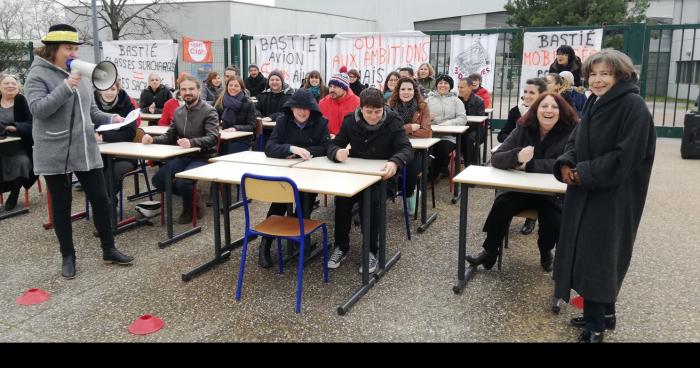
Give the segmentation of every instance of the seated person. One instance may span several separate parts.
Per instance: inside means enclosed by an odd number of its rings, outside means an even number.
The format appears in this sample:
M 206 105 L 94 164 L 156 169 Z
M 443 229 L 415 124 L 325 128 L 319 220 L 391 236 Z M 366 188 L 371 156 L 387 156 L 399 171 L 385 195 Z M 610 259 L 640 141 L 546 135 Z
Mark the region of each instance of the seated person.
M 360 94 L 360 107 L 352 114 L 348 114 L 345 118 L 339 133 L 331 142 L 328 149 L 327 157 L 335 162 L 341 162 L 346 161 L 348 157 L 388 160 L 384 168 L 383 180 L 390 180 L 390 187 L 396 187 L 395 174 L 411 161 L 413 157 L 412 147 L 403 127 L 403 122 L 397 114 L 385 107 L 382 92 L 375 88 L 367 88 Z M 328 262 L 328 268 L 334 269 L 338 268 L 349 252 L 349 236 L 352 218 L 352 208 L 355 203 L 361 200 L 362 194 L 360 193 L 350 198 L 335 196 L 335 227 L 334 231 L 335 247 Z M 369 272 L 375 272 L 378 264 L 377 258 L 379 230 L 377 226 L 379 217 L 380 195 L 377 190 L 372 190 L 372 197 L 370 213 L 370 249 Z M 351 149 L 347 148 L 350 143 Z
M 185 102 L 185 106 L 178 108 L 175 112 L 173 122 L 166 133 L 160 136 L 152 137 L 146 133 L 141 142 L 147 144 L 166 144 L 177 145 L 184 148 L 190 148 L 195 147 L 200 148 L 200 153 L 179 157 L 171 160 L 154 175 L 151 182 L 158 189 L 164 192 L 167 169 L 173 176 L 177 173 L 206 165 L 209 158 L 214 157 L 218 134 L 218 115 L 212 106 L 201 100 L 200 95 L 200 82 L 192 76 L 185 76 L 180 85 L 180 93 Z M 175 179 L 173 193 L 183 196 L 183 209 L 178 219 L 178 223 L 185 224 L 192 221 L 193 209 L 193 181 L 185 179 Z M 198 218 L 203 216 L 199 207 L 197 211 Z
M 388 105 L 391 110 L 397 113 L 402 120 L 404 129 L 409 138 L 430 138 L 432 135 L 430 111 L 427 104 L 418 91 L 418 85 L 416 81 L 409 77 L 402 77 L 397 84 L 398 88 L 389 100 Z M 416 157 L 407 165 L 406 192 L 409 213 L 415 213 L 416 198 L 415 191 L 418 173 L 422 171 L 422 162 Z
M 268 75 L 268 87 L 256 97 L 258 101 L 255 107 L 256 107 L 258 116 L 269 119 L 274 122 L 279 116 L 283 115 L 282 107 L 286 101 L 290 98 L 293 93 L 293 89 L 284 82 L 284 78 L 282 72 L 275 70 Z M 265 141 L 269 138 L 269 132 L 263 129 L 263 133 Z
M 204 82 L 202 90 L 201 98 L 212 106 L 214 103 L 222 93 L 224 89 L 221 77 L 218 72 L 213 71 L 208 73 L 207 77 Z
M 139 105 L 142 113 L 160 114 L 167 100 L 171 98 L 172 94 L 166 85 L 162 84 L 162 80 L 160 76 L 154 72 L 149 75 L 149 86 L 142 91 L 139 101 Z
M 329 123 L 328 128 L 332 139 L 340 130 L 343 120 L 347 114 L 355 111 L 359 105 L 359 97 L 355 95 L 350 87 L 348 75 L 341 71 L 341 72 L 333 75 L 329 81 L 329 94 L 319 102 L 319 106 L 322 113 Z
M 324 83 L 319 71 L 313 69 L 307 76 L 303 84 L 302 88 L 307 89 L 313 94 L 317 102 L 323 99 L 329 92 L 328 87 Z
M 475 80 L 470 76 L 459 81 L 458 86 L 459 98 L 463 103 L 465 107 L 465 112 L 467 116 L 486 116 L 485 112 L 484 101 L 475 92 Z M 466 166 L 477 163 L 479 151 L 476 145 L 477 131 L 479 135 L 479 140 L 482 144 L 485 139 L 485 129 L 483 124 L 476 126 L 471 126 L 469 130 L 462 135 L 461 146 L 462 155 Z
M 480 73 L 473 73 L 468 76 L 472 81 L 472 85 L 474 93 L 481 98 L 484 102 L 484 108 L 491 108 L 491 98 L 489 93 L 487 89 L 482 86 L 482 77 Z
M 244 82 L 250 92 L 250 97 L 258 97 L 268 86 L 268 79 L 263 76 L 260 72 L 258 66 L 254 64 L 251 64 L 248 69 L 249 71 L 249 75 Z
M 95 101 L 98 108 L 102 111 L 107 113 L 116 114 L 122 117 L 126 117 L 130 112 L 136 108 L 135 102 L 121 87 L 121 83 L 118 79 L 117 82 L 108 89 L 104 91 L 95 91 Z M 95 132 L 95 137 L 98 142 L 133 142 L 139 121 L 137 120 L 116 130 L 110 130 L 102 132 Z M 114 175 L 112 185 L 114 189 L 115 196 L 112 200 L 114 205 L 118 203 L 116 195 L 119 191 L 120 180 L 123 175 L 135 169 L 137 164 L 135 160 L 123 158 L 113 158 Z M 105 179 L 109 177 L 106 171 L 108 166 L 104 166 Z M 101 124 L 95 123 L 96 130 Z M 102 156 L 103 162 L 109 158 Z
M 245 93 L 245 85 L 243 81 L 240 77 L 232 77 L 227 79 L 225 92 L 221 94 L 214 105 L 222 122 L 222 127 L 224 131 L 233 132 L 233 131 L 254 132 L 256 127 L 256 117 L 254 104 Z M 254 136 L 250 136 L 224 142 L 222 142 L 221 155 L 236 153 L 249 150 L 254 140 Z
M 5 202 L 4 209 L 10 211 L 16 207 L 21 187 L 30 188 L 38 178 L 33 172 L 32 155 L 32 116 L 26 98 L 21 93 L 21 87 L 19 79 L 12 75 L 0 75 L 0 139 L 10 136 L 15 136 L 23 139 L 18 144 L 10 143 L 3 144 L 2 151 L 0 155 L 0 193 L 9 191 L 10 195 Z
M 531 78 L 526 81 L 520 103 L 512 108 L 509 112 L 507 122 L 498 134 L 497 139 L 500 142 L 504 142 L 510 133 L 515 129 L 517 121 L 527 112 L 529 108 L 539 96 L 547 90 L 547 83 L 541 78 Z
M 301 158 L 307 161 L 313 157 L 325 156 L 330 142 L 327 120 L 323 117 L 313 94 L 308 89 L 299 89 L 283 106 L 284 115 L 278 118 L 277 123 L 265 148 L 266 156 L 274 158 Z M 271 238 L 264 237 L 259 252 L 259 263 L 261 267 L 268 268 L 272 265 L 270 254 Z M 300 199 L 302 203 L 303 218 L 309 218 L 317 195 L 313 193 L 300 193 Z M 287 204 L 273 202 L 266 216 L 276 215 L 283 216 L 287 211 Z
M 491 163 L 495 168 L 523 170 L 527 172 L 552 174 L 555 161 L 563 152 L 569 136 L 578 122 L 578 116 L 571 106 L 558 94 L 543 93 L 533 104 L 527 113 L 518 121 L 518 125 L 493 155 Z M 509 191 L 498 193 L 482 230 L 488 233 L 483 245 L 484 251 L 474 257 L 468 256 L 467 261 L 473 266 L 483 265 L 485 269 L 491 269 L 497 259 L 498 249 L 503 241 L 512 217 L 521 211 L 531 209 L 537 210 L 540 224 L 539 229 L 538 246 L 540 253 L 540 263 L 545 272 L 551 272 L 553 264 L 552 250 L 558 241 L 563 201 L 551 196 Z
M 465 113 L 465 108 L 463 103 L 452 90 L 454 87 L 454 81 L 449 75 L 441 74 L 436 79 L 437 90 L 429 93 L 428 106 L 431 112 L 432 122 L 433 125 L 449 126 L 463 126 L 467 124 L 467 117 Z M 436 182 L 440 173 L 447 177 L 450 175 L 448 167 L 450 153 L 456 149 L 456 137 L 447 135 L 440 137 L 441 141 L 433 146 L 433 152 L 434 160 L 430 171 L 429 178 L 431 182 Z

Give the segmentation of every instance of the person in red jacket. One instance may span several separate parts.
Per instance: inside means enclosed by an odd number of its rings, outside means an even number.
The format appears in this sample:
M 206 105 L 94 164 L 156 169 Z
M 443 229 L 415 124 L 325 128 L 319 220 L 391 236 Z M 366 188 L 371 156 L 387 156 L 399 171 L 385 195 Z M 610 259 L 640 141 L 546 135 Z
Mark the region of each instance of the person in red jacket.
M 332 140 L 339 132 L 345 115 L 353 112 L 360 106 L 360 98 L 354 94 L 350 88 L 349 79 L 348 75 L 346 74 L 347 68 L 342 66 L 339 73 L 333 75 L 328 82 L 329 88 L 329 94 L 319 102 L 320 109 L 323 115 L 328 121 L 328 129 Z
M 473 85 L 475 88 L 474 92 L 478 96 L 484 101 L 484 108 L 491 108 L 491 100 L 490 95 L 487 89 L 482 86 L 482 78 L 481 74 L 477 73 L 473 73 L 467 76 L 475 81 Z

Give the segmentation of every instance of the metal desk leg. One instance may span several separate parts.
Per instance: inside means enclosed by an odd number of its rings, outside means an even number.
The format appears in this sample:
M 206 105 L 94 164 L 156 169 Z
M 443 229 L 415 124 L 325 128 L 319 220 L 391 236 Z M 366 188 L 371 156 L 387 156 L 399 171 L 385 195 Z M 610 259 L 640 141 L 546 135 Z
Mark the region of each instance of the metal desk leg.
M 173 226 L 172 203 L 172 185 L 173 175 L 166 161 L 163 169 L 167 171 L 165 177 L 166 177 L 165 184 L 166 193 L 165 197 L 166 205 L 166 232 L 167 238 L 159 242 L 158 244 L 161 249 L 166 247 L 178 241 L 195 234 L 201 232 L 201 226 L 197 226 L 176 235 L 173 235 Z
M 420 233 L 424 232 L 436 219 L 438 213 L 434 212 L 428 218 L 427 213 L 427 189 L 428 163 L 428 149 L 420 151 L 422 163 L 422 170 L 421 181 L 420 185 L 422 193 L 420 197 L 421 203 L 420 202 L 421 210 L 421 223 L 417 230 Z
M 106 181 L 107 193 L 110 206 L 109 212 L 111 216 L 112 231 L 115 232 L 117 229 L 117 220 L 116 203 L 112 203 L 113 199 L 115 196 L 113 185 L 115 173 L 114 170 L 114 158 L 110 156 L 105 156 L 105 163 L 107 166 L 107 176 Z
M 472 277 L 474 270 L 476 269 L 470 266 L 465 272 L 466 265 L 467 231 L 468 205 L 468 186 L 465 184 L 460 184 L 463 188 L 464 192 L 460 202 L 459 230 L 458 251 L 458 267 L 457 282 L 455 286 L 453 286 L 453 292 L 456 294 L 460 294 L 463 290 L 467 281 Z
M 456 137 L 456 143 L 455 166 L 455 172 L 453 178 L 459 173 L 460 164 L 461 160 L 461 140 L 462 134 L 458 134 Z M 460 186 L 455 184 L 454 191 L 454 195 L 452 199 L 452 204 L 456 204 L 460 197 Z
M 364 189 L 362 196 L 362 215 L 363 250 L 362 259 L 363 268 L 362 279 L 362 285 L 348 300 L 338 307 L 338 315 L 345 315 L 360 298 L 367 293 L 370 288 L 378 281 L 374 277 L 370 281 L 368 264 L 369 260 L 370 232 L 369 228 L 370 224 L 370 216 L 371 194 L 372 187 Z
M 377 281 L 385 275 L 401 257 L 401 252 L 397 251 L 391 258 L 389 261 L 386 261 L 386 204 L 387 182 L 382 179 L 380 187 L 380 202 L 379 219 L 377 219 L 379 235 L 378 254 L 379 267 L 377 271 L 375 272 L 374 277 Z

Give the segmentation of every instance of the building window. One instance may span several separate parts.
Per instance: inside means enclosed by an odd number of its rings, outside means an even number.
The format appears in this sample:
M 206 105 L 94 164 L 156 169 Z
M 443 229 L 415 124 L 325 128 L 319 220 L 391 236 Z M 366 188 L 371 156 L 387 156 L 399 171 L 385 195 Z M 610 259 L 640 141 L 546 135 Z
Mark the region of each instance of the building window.
M 700 61 L 678 61 L 677 63 L 676 84 L 700 84 Z

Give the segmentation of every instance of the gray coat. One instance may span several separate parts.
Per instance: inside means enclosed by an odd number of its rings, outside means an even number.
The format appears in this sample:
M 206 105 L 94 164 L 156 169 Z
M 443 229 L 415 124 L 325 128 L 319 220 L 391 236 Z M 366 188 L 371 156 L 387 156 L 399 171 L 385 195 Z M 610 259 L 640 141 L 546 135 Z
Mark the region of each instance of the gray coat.
M 568 300 L 571 288 L 576 290 L 584 299 L 600 303 L 614 303 L 630 264 L 634 242 L 646 199 L 655 151 L 656 136 L 652 117 L 643 99 L 638 95 L 639 89 L 631 82 L 619 82 L 600 98 L 592 95 L 586 103 L 581 123 L 571 135 L 562 155 L 557 160 L 553 168 L 555 176 L 561 181 L 560 167 L 565 164 L 578 170 L 581 180 L 581 186 L 568 186 L 566 194 L 554 266 L 555 296 Z
M 432 119 L 432 125 L 443 125 L 462 126 L 467 125 L 467 117 L 465 107 L 463 103 L 454 92 L 450 92 L 445 95 L 441 95 L 437 92 L 430 92 L 427 101 L 430 113 L 436 113 L 436 117 Z M 456 143 L 456 138 L 450 135 L 439 137 L 443 140 L 447 140 L 453 143 Z
M 89 171 L 103 166 L 95 136 L 93 121 L 103 124 L 109 123 L 113 115 L 101 112 L 95 104 L 92 88 L 88 78 L 83 78 L 74 92 L 65 81 L 69 73 L 41 57 L 35 56 L 24 87 L 30 110 L 33 116 L 32 134 L 34 142 L 34 172 L 38 175 L 54 175 L 80 171 Z M 75 101 L 76 106 L 73 126 L 71 131 L 71 115 Z

